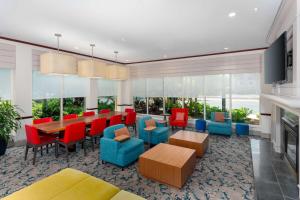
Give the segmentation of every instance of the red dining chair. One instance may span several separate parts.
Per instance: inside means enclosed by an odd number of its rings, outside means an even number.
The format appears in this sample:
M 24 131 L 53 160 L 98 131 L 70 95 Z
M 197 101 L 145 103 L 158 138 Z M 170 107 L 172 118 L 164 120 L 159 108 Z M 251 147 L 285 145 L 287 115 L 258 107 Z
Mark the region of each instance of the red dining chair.
M 63 119 L 65 120 L 74 119 L 78 118 L 78 115 L 76 114 L 68 114 L 64 116 Z
M 136 112 L 128 112 L 126 117 L 125 120 L 125 125 L 128 127 L 132 127 L 134 129 L 135 133 L 136 136 Z
M 83 116 L 85 117 L 90 116 L 94 116 L 95 114 L 95 112 L 93 111 L 86 111 L 88 112 L 83 112 Z
M 132 108 L 125 108 L 125 112 L 127 113 L 130 112 L 134 112 L 134 109 Z
M 53 121 L 52 117 L 48 117 L 44 118 L 36 119 L 33 120 L 33 124 L 38 124 L 52 122 Z
M 86 136 L 91 138 L 92 144 L 92 149 L 94 152 L 94 141 L 96 145 L 97 141 L 97 137 L 100 137 L 103 133 L 103 131 L 106 127 L 106 120 L 107 122 L 106 118 L 99 118 L 94 120 L 93 120 L 91 124 L 91 127 L 89 131 L 87 131 Z
M 116 124 L 121 124 L 122 122 L 122 115 L 115 115 L 111 117 L 110 120 L 109 126 L 118 125 Z
M 112 112 L 110 110 L 110 109 L 101 109 L 99 112 L 99 114 L 104 114 Z
M 76 143 L 82 143 L 82 145 L 84 149 L 84 153 L 86 156 L 85 137 L 85 126 L 86 126 L 84 122 L 78 122 L 66 126 L 65 130 L 64 137 L 56 141 L 55 152 L 57 158 L 58 156 L 58 151 L 59 145 L 61 145 L 65 147 L 67 154 L 67 160 L 69 163 L 69 147 L 73 145 L 76 145 Z
M 51 144 L 56 143 L 56 139 L 55 137 L 47 136 L 42 136 L 44 137 L 39 136 L 38 131 L 34 126 L 25 124 L 26 137 L 27 141 L 26 143 L 25 154 L 25 161 L 27 158 L 28 150 L 29 148 L 33 148 L 34 155 L 33 158 L 33 165 L 35 165 L 36 155 L 37 152 L 39 147 L 41 148 L 41 156 L 42 154 L 42 150 L 43 146 L 46 146 L 47 150 L 47 154 L 48 152 L 48 144 Z

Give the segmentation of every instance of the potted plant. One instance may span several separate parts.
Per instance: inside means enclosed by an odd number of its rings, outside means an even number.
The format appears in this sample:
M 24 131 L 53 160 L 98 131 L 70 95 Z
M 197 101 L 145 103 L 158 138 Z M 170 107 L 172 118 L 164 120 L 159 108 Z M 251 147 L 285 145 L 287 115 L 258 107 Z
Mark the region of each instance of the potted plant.
M 20 120 L 20 115 L 18 111 L 19 110 L 16 106 L 11 104 L 10 101 L 0 100 L 0 156 L 4 155 L 7 147 L 8 142 L 11 138 L 12 134 L 13 131 L 17 131 L 20 127 L 20 123 L 19 118 Z

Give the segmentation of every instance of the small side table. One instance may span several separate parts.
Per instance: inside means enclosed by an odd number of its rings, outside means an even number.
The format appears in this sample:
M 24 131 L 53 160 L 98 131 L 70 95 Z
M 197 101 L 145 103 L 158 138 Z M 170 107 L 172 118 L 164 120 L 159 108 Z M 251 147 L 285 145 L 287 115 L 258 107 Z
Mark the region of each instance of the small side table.
M 167 127 L 167 121 L 165 120 L 157 120 L 157 123 L 162 124 Z
M 164 121 L 167 121 L 167 117 L 171 115 L 167 113 L 162 114 L 160 115 L 164 117 Z
M 238 136 L 245 135 L 249 135 L 249 125 L 245 123 L 236 123 L 236 133 Z
M 151 144 L 151 135 L 153 130 L 157 128 L 153 126 L 149 126 L 151 127 L 147 127 L 143 129 L 148 133 L 148 147 L 150 150 Z
M 197 131 L 205 132 L 206 130 L 206 121 L 203 119 L 197 119 L 195 122 L 195 127 Z

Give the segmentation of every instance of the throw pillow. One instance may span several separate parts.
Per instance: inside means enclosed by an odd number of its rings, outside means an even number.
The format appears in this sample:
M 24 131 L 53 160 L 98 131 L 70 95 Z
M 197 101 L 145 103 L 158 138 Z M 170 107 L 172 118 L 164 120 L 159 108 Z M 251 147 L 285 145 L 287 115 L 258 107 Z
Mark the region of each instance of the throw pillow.
M 180 121 L 184 121 L 184 113 L 182 112 L 178 112 L 177 111 L 175 120 Z
M 125 135 L 130 137 L 130 134 L 127 127 L 123 127 L 123 128 L 118 129 L 114 131 L 115 135 L 115 137 L 122 136 L 120 135 Z
M 156 127 L 156 124 L 154 119 L 148 119 L 150 120 L 145 120 L 146 127 Z
M 215 121 L 218 122 L 225 122 L 225 113 L 223 112 L 215 112 Z
M 116 136 L 114 139 L 115 141 L 122 142 L 127 140 L 130 139 L 130 136 L 126 135 L 118 135 L 120 136 Z

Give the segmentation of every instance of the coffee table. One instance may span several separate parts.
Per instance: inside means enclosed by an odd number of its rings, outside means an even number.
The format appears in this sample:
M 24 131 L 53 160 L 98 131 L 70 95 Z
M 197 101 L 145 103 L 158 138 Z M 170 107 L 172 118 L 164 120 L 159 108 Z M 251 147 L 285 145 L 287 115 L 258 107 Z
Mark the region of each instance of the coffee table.
M 160 143 L 151 149 L 142 154 L 139 158 L 139 166 L 138 166 L 140 174 L 150 179 L 173 186 L 180 188 L 183 186 L 187 179 L 192 173 L 194 170 L 196 162 L 196 151 L 192 149 L 177 146 L 168 144 Z
M 202 157 L 206 151 L 208 147 L 209 143 L 209 135 L 204 133 L 200 133 L 191 131 L 186 131 L 183 130 L 176 132 L 174 135 L 170 136 L 169 140 L 169 144 L 180 146 L 193 149 L 196 150 L 196 153 L 198 157 Z

